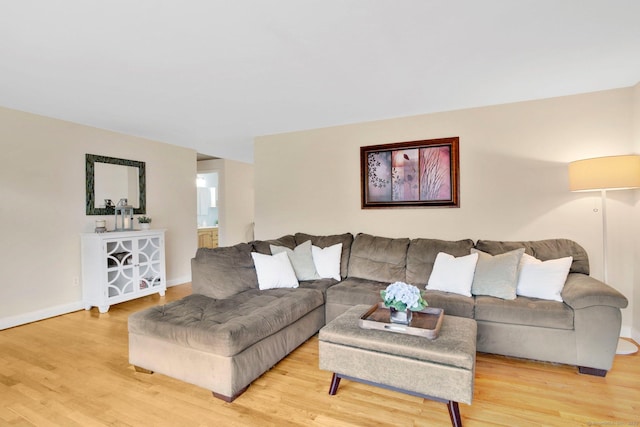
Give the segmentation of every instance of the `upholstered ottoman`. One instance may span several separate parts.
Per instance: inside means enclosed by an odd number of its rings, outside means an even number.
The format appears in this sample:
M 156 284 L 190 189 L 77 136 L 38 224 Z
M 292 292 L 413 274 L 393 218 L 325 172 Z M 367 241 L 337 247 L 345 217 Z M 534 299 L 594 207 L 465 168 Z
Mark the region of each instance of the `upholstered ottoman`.
M 243 392 L 251 382 L 274 365 L 320 329 L 324 322 L 323 293 L 317 289 L 293 289 L 249 290 L 224 299 L 217 300 L 203 295 L 195 294 L 162 306 L 153 307 L 133 314 L 128 318 L 129 340 L 129 362 L 140 372 L 157 372 L 211 390 L 215 397 L 231 402 Z
M 334 372 L 329 394 L 336 394 L 341 377 L 447 403 L 453 426 L 461 425 L 458 401 L 471 405 L 473 394 L 477 329 L 475 320 L 452 316 L 445 316 L 438 338 L 431 340 L 422 337 L 381 330 L 359 328 L 358 319 L 371 307 L 367 305 L 357 305 L 335 319 L 319 331 L 319 369 Z

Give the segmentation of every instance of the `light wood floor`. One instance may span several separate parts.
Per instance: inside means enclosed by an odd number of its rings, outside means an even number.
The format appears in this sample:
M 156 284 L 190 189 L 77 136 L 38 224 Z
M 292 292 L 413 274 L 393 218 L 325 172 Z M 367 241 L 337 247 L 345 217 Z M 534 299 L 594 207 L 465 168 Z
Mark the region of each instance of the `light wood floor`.
M 336 396 L 327 395 L 331 374 L 318 369 L 318 340 L 313 337 L 252 384 L 244 394 L 231 404 L 212 398 L 210 391 L 157 374 L 150 375 L 138 373 L 128 364 L 127 331 L 127 315 L 144 308 L 177 299 L 190 293 L 190 284 L 170 288 L 164 298 L 152 296 L 114 306 L 105 314 L 99 314 L 96 309 L 73 313 L 0 332 L 0 425 L 31 426 L 285 426 L 293 425 L 336 426 L 450 426 L 446 405 L 344 380 Z M 520 360 L 478 353 L 473 405 L 460 404 L 464 426 L 582 426 L 640 425 L 640 355 L 616 356 L 613 370 L 604 378 L 580 375 L 575 367 Z

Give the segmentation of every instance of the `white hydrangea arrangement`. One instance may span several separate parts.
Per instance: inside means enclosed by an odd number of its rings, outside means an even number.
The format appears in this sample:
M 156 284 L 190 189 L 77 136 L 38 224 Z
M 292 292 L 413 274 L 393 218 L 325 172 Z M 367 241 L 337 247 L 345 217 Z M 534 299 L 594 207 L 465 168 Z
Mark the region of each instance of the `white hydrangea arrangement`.
M 399 311 L 411 310 L 412 311 L 419 311 L 425 308 L 428 304 L 424 299 L 420 291 L 417 287 L 401 282 L 396 282 L 389 285 L 386 289 L 381 291 L 380 293 L 386 307 L 392 307 Z

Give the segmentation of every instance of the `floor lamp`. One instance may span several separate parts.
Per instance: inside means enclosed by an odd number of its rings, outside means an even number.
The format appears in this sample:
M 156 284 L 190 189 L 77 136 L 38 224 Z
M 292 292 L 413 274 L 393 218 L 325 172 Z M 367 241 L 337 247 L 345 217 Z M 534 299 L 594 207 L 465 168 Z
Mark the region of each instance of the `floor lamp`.
M 601 191 L 603 247 L 603 262 L 604 282 L 608 282 L 607 252 L 608 240 L 607 242 L 606 191 L 640 188 L 640 156 L 636 155 L 603 157 L 574 161 L 569 164 L 569 182 L 571 191 Z M 619 339 L 616 354 L 632 354 L 638 351 L 637 347 L 632 343 L 625 340 Z

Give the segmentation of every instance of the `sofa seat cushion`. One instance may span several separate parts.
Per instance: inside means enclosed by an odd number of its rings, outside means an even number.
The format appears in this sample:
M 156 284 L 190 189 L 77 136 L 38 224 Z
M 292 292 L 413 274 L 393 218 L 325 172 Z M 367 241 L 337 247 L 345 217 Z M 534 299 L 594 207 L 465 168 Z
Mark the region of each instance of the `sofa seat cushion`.
M 240 293 L 230 298 L 218 300 L 202 295 L 194 294 L 163 306 L 156 306 L 129 316 L 129 333 L 151 336 L 196 349 L 224 356 L 232 356 L 241 352 L 252 345 L 288 326 L 323 304 L 323 292 L 313 289 L 273 289 L 265 291 L 253 290 Z
M 574 314 L 572 309 L 567 305 L 561 302 L 524 297 L 519 296 L 514 300 L 505 300 L 488 296 L 477 296 L 476 300 L 475 317 L 476 321 L 483 321 L 560 329 L 571 330 L 574 328 Z
M 339 282 L 334 279 L 326 278 L 328 279 L 321 279 L 306 281 L 299 281 L 299 288 L 314 289 L 321 291 L 326 301 L 326 294 L 328 289 L 333 286 Z
M 445 315 L 449 315 L 468 318 L 474 318 L 474 311 L 475 303 L 474 298 L 454 293 L 442 291 L 431 290 L 427 290 L 423 295 L 430 307 L 441 308 L 444 310 Z
M 395 239 L 373 236 L 361 233 L 357 235 L 352 245 L 348 271 L 348 277 L 352 277 L 391 283 L 398 281 L 406 281 L 406 271 L 405 273 L 407 251 L 410 240 L 407 238 L 401 238 Z
M 331 303 L 336 304 L 349 305 L 368 304 L 372 305 L 382 301 L 380 291 L 385 290 L 389 283 L 350 277 L 331 287 L 326 291 L 327 304 Z
M 326 304 L 337 304 L 351 306 L 361 304 L 373 305 L 382 301 L 380 291 L 385 290 L 389 283 L 356 278 L 348 278 L 329 288 L 326 293 Z M 444 309 L 445 314 L 461 317 L 470 318 L 474 318 L 474 298 L 446 292 L 436 291 L 424 291 L 421 289 L 426 300 L 430 306 Z

